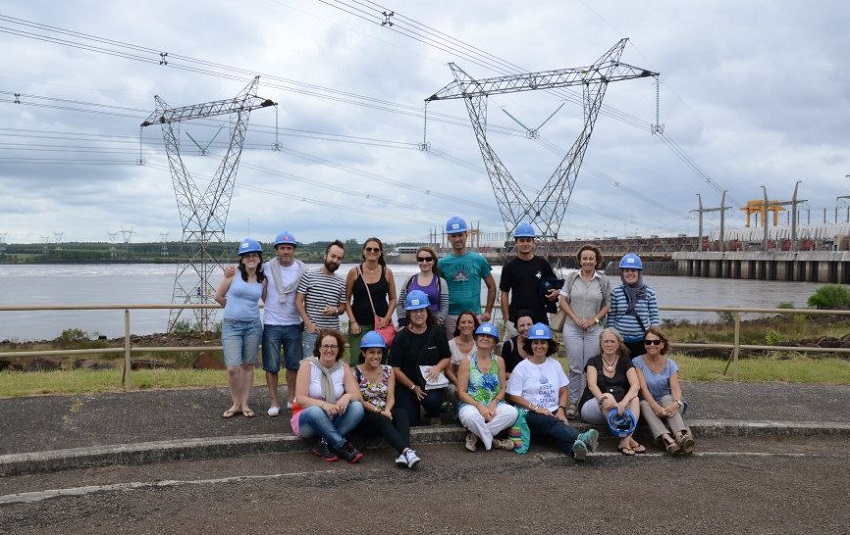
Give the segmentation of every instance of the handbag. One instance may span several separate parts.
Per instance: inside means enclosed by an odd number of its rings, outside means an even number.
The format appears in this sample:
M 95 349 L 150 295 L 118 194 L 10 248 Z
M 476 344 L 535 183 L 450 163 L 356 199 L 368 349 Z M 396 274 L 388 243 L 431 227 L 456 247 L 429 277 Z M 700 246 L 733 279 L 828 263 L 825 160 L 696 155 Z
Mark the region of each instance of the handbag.
M 550 322 L 550 326 L 553 331 L 562 331 L 565 323 L 566 317 L 566 311 L 561 308 L 559 308 L 557 313 Z
M 387 346 L 391 346 L 396 334 L 396 330 L 391 320 L 385 327 L 379 328 L 378 326 L 384 318 L 376 314 L 374 305 L 368 285 L 363 277 L 362 272 L 358 265 L 357 271 L 364 283 L 373 314 L 373 319 L 374 329 L 384 340 Z
M 426 383 L 425 389 L 426 391 L 439 389 L 448 387 L 450 383 L 448 379 L 442 371 L 440 373 L 437 379 L 430 379 L 427 374 L 433 366 L 429 365 L 419 365 L 421 375 L 425 379 Z

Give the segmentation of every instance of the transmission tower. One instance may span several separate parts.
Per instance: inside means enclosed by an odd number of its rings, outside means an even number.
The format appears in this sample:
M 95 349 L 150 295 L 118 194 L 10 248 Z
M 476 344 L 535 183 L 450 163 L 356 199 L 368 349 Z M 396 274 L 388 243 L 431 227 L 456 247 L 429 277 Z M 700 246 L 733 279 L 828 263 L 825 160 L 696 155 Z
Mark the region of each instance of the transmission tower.
M 161 247 L 161 257 L 165 257 L 169 256 L 168 249 L 168 233 L 163 231 L 160 235 L 160 240 L 162 244 Z
M 7 232 L 2 232 L 4 233 L 0 233 L 0 256 L 2 256 L 5 254 L 7 247 L 6 241 Z
M 561 224 L 609 82 L 649 77 L 658 77 L 658 73 L 619 62 L 628 39 L 622 39 L 592 64 L 588 66 L 528 73 L 476 80 L 455 64 L 448 63 L 455 80 L 425 100 L 426 104 L 434 100 L 464 99 L 472 125 L 496 199 L 505 228 L 509 235 L 520 222 L 527 221 L 536 227 L 539 236 L 555 240 Z M 490 95 L 539 90 L 548 90 L 578 85 L 582 87 L 584 107 L 584 127 L 576 140 L 535 198 L 529 198 L 507 170 L 488 141 L 486 129 L 487 113 L 487 99 Z
M 157 124 L 161 125 L 182 227 L 181 255 L 184 261 L 177 267 L 172 303 L 212 303 L 215 291 L 211 277 L 213 270 L 221 268 L 221 262 L 227 255 L 224 244 L 226 222 L 250 114 L 253 110 L 276 105 L 273 101 L 255 96 L 259 79 L 258 75 L 234 98 L 175 108 L 171 108 L 159 96 L 155 96 L 156 110 L 141 124 L 141 128 Z M 197 185 L 187 169 L 180 155 L 180 122 L 211 117 L 232 114 L 230 141 L 220 164 L 208 186 L 203 189 Z M 193 309 L 196 325 L 203 330 L 211 330 L 215 315 L 213 309 Z M 172 310 L 167 329 L 172 330 L 184 310 Z
M 106 232 L 109 238 L 110 244 L 109 251 L 110 259 L 114 259 L 116 255 L 115 246 L 115 241 L 117 237 L 118 232 Z

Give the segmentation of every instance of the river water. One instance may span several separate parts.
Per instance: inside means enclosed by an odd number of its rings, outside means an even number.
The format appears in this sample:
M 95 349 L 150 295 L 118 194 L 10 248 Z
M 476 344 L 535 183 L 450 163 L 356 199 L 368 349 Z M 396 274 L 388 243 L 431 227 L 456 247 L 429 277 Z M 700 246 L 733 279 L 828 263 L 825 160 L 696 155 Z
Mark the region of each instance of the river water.
M 176 265 L 154 264 L 85 264 L 81 265 L 4 265 L 0 271 L 0 305 L 152 304 L 166 304 L 171 302 Z M 805 307 L 807 299 L 822 285 L 816 283 L 761 281 L 654 276 L 645 281 L 657 291 L 660 306 L 680 306 L 774 308 L 781 302 L 789 302 L 798 308 Z M 0 311 L 0 340 L 26 341 L 56 338 L 66 329 L 75 328 L 94 334 L 102 334 L 111 338 L 123 335 L 124 323 L 122 310 L 103 311 Z M 133 310 L 131 314 L 131 332 L 140 335 L 166 331 L 169 310 Z M 684 319 L 692 321 L 716 321 L 717 313 L 662 311 L 661 318 Z M 414 265 L 393 265 L 392 269 L 398 286 L 419 269 Z M 338 272 L 343 278 L 352 264 L 344 264 Z M 501 266 L 493 269 L 498 284 Z M 613 286 L 620 284 L 618 277 L 610 277 Z M 192 319 L 193 315 L 184 313 L 184 317 Z

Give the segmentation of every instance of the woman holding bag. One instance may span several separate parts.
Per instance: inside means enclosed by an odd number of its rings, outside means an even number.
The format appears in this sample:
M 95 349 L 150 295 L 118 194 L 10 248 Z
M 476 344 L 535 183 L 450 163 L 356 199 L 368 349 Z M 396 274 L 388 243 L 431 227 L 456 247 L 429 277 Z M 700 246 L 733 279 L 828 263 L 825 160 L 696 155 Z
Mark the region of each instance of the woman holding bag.
M 411 425 L 420 425 L 422 407 L 429 424 L 436 424 L 440 422 L 439 416 L 445 388 L 450 384 L 444 373 L 450 362 L 450 350 L 442 329 L 436 326 L 435 317 L 428 307 L 430 303 L 427 294 L 419 290 L 413 290 L 406 295 L 405 304 L 407 326 L 398 332 L 391 347 L 388 363 L 393 367 L 396 381 L 395 393 L 396 405 L 406 411 Z
M 375 237 L 370 237 L 365 241 L 362 252 L 363 262 L 348 271 L 345 289 L 345 307 L 349 322 L 349 363 L 354 366 L 359 359 L 357 350 L 363 333 L 370 330 L 380 331 L 385 338 L 389 336 L 389 330 L 394 330 L 392 323 L 392 315 L 396 305 L 396 289 L 392 271 L 386 264 L 381 240 Z

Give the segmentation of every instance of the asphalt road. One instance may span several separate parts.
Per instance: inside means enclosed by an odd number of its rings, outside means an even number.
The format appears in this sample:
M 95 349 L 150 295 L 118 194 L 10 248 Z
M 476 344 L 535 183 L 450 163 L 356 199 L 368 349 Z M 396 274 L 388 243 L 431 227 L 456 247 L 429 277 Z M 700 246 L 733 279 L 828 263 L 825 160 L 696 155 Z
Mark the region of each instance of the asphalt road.
M 582 466 L 543 446 L 524 456 L 500 451 L 468 453 L 458 444 L 426 445 L 419 450 L 424 462 L 418 472 L 395 468 L 389 448 L 370 450 L 361 465 L 327 464 L 303 452 L 136 466 L 120 466 L 0 478 L 0 534 L 120 534 L 341 533 L 514 534 L 518 533 L 621 534 L 667 533 L 850 534 L 850 449 L 841 438 L 780 438 L 700 439 L 697 454 L 690 458 L 670 458 L 654 447 L 646 454 L 627 459 L 615 451 L 611 438 Z

